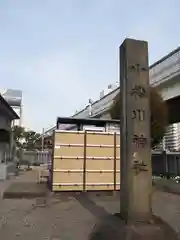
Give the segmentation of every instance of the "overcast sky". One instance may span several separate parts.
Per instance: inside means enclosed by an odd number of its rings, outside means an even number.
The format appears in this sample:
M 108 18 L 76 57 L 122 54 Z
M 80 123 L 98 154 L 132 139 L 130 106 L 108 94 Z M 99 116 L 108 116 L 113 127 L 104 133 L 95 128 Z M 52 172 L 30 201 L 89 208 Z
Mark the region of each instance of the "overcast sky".
M 55 124 L 57 116 L 69 116 L 84 107 L 87 103 L 89 98 L 96 100 L 99 96 L 99 92 L 109 84 L 118 81 L 118 47 L 126 37 L 132 37 L 138 39 L 147 40 L 149 43 L 149 57 L 150 63 L 152 63 L 179 46 L 180 39 L 179 22 L 179 18 L 180 0 L 174 0 L 170 1 L 165 0 L 137 1 L 131 0 L 127 1 L 115 0 L 0 0 L 0 88 L 8 88 L 21 89 L 23 92 L 23 124 L 27 127 L 31 128 L 37 131 L 42 131 L 42 127 L 47 128 Z

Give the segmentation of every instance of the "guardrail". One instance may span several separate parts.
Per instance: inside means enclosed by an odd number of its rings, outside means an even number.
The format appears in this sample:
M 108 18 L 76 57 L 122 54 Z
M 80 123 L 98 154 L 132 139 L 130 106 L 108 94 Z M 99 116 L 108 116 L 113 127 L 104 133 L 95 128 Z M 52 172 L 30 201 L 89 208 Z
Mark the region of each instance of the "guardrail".
M 150 66 L 150 83 L 154 86 L 160 85 L 161 84 L 171 79 L 180 74 L 180 47 L 179 47 L 173 51 L 157 62 Z
M 164 176 L 168 178 L 178 176 L 180 176 L 180 152 L 171 152 L 167 153 L 164 151 L 162 152 L 156 152 L 152 153 L 152 175 L 155 176 Z

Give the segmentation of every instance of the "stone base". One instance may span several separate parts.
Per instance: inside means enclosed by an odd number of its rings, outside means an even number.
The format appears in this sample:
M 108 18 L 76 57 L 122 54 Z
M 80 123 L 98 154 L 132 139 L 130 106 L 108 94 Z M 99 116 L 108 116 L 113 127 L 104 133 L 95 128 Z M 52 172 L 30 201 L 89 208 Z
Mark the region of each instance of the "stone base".
M 16 199 L 23 198 L 27 199 L 36 198 L 41 198 L 46 197 L 48 192 L 46 184 L 39 184 L 32 182 L 16 182 L 14 183 L 13 183 L 4 191 L 3 196 L 4 199 Z
M 173 240 L 179 239 L 177 233 L 166 223 L 159 218 L 153 216 L 151 223 L 143 223 L 125 224 L 125 223 L 119 216 L 119 214 L 114 215 L 108 216 L 98 222 L 94 227 L 92 232 L 89 237 L 90 240 L 101 240 L 99 239 L 107 240 L 111 239 L 116 240 L 122 239 L 123 240 Z

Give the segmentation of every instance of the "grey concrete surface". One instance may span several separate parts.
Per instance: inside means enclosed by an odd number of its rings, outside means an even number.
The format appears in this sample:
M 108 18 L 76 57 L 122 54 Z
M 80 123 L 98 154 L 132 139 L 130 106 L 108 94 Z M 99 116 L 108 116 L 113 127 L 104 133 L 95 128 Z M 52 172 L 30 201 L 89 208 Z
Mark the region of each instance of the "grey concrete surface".
M 24 183 L 18 182 L 14 182 L 16 183 L 12 183 L 4 192 L 3 196 L 4 200 L 5 198 L 14 199 L 25 198 L 30 199 L 28 198 L 45 197 L 47 193 L 47 184 L 45 183 L 40 184 L 31 182 Z
M 37 170 L 33 170 L 31 171 L 19 172 L 19 176 L 14 177 L 10 182 L 10 183 L 4 190 L 2 196 L 3 194 L 3 198 L 27 198 L 44 197 L 47 195 L 48 191 L 47 184 L 45 183 L 40 184 L 38 183 L 37 182 L 38 171 Z
M 161 178 L 162 179 L 157 179 L 153 181 L 153 183 L 156 188 L 156 189 L 167 192 L 172 193 L 179 194 L 180 196 L 180 183 L 178 183 L 174 180 L 173 179 L 169 179 Z
M 86 240 L 92 231 L 94 224 L 109 213 L 119 212 L 120 207 L 119 196 L 107 196 L 103 195 L 99 196 L 94 195 L 84 196 L 83 194 L 77 195 L 79 194 L 71 195 L 73 194 L 61 195 L 55 196 L 49 196 L 47 200 L 47 204 L 43 205 L 39 204 L 43 199 L 33 199 L 29 200 L 25 199 L 10 199 L 0 200 L 0 238 L 8 240 L 16 239 L 23 240 L 46 240 L 70 239 Z M 171 225 L 176 231 L 180 233 L 180 196 L 172 194 L 156 191 L 153 196 L 153 211 L 156 215 L 161 217 Z M 28 173 L 15 180 L 17 181 L 30 181 L 30 176 Z
M 75 196 L 69 196 L 61 198 L 50 197 L 46 206 L 42 207 L 36 207 L 36 200 L 8 200 L 10 199 L 1 200 L 0 217 L 0 238 L 9 240 L 13 239 L 28 240 L 32 239 L 36 240 L 47 239 L 76 239 L 83 240 L 88 239 L 88 236 L 92 230 L 95 223 L 109 213 L 114 213 L 119 211 L 119 198 L 111 196 L 91 197 L 86 198 L 80 195 Z M 177 232 L 180 232 L 180 196 L 159 192 L 155 192 L 153 200 L 153 211 L 159 216 L 169 223 Z

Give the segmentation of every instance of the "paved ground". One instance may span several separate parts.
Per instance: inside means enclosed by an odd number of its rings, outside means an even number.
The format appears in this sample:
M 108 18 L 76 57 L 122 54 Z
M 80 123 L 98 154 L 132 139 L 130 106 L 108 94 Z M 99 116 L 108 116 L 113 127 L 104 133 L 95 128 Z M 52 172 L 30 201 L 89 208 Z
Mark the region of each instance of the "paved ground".
M 47 185 L 46 183 L 42 184 L 33 183 L 29 182 L 28 183 L 18 182 L 14 182 L 16 183 L 12 183 L 4 192 L 3 198 L 6 199 L 12 199 L 27 198 L 45 197 L 47 194 Z
M 36 207 L 36 200 L 18 200 L 10 199 L 0 200 L 0 235 L 2 239 L 10 240 L 14 239 L 25 240 L 33 240 L 50 239 L 54 240 L 63 239 L 71 239 L 86 240 L 93 227 L 96 222 L 109 212 L 114 213 L 119 211 L 119 196 L 96 196 L 86 197 L 79 195 L 69 196 L 67 195 L 63 197 L 50 198 L 47 205 L 44 207 Z M 156 215 L 160 216 L 172 226 L 176 231 L 180 232 L 180 196 L 161 192 L 155 192 L 153 199 L 153 210 Z M 30 175 L 22 176 L 23 181 L 30 181 Z M 16 181 L 21 181 L 19 177 Z M 1 183 L 0 188 L 4 185 Z
M 46 196 L 48 191 L 46 182 L 37 185 L 38 179 L 38 169 L 34 169 L 36 170 L 26 172 L 22 171 L 19 172 L 19 176 L 17 176 L 14 178 L 9 180 L 8 183 L 5 184 L 5 189 L 3 189 L 4 195 L 3 193 L 3 197 L 4 199 L 11 198 L 27 198 L 44 197 Z M 3 185 L 3 182 L 1 182 L 1 185 Z

